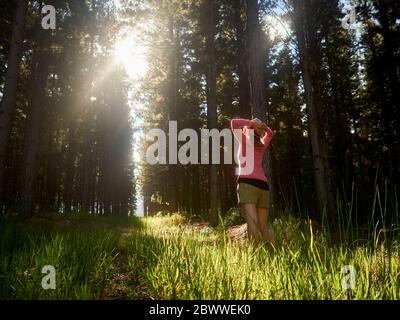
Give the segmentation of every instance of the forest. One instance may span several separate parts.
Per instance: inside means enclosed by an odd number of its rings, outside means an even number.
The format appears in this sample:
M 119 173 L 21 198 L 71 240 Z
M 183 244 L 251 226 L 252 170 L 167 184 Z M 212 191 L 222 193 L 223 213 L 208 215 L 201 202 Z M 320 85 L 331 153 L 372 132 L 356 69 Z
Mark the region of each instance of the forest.
M 400 163 L 400 1 L 393 0 L 0 0 L 0 299 L 400 299 L 400 220 L 399 205 Z M 211 150 L 202 148 L 202 138 L 194 141 L 199 161 L 151 163 L 146 155 L 154 143 L 148 132 L 161 130 L 169 147 L 175 136 L 177 152 L 187 141 L 176 137 L 182 130 L 201 137 L 204 130 L 230 130 L 232 119 L 259 119 L 273 130 L 273 138 L 263 160 L 263 170 L 270 183 L 268 215 L 277 241 L 261 249 L 246 242 L 246 221 L 238 206 L 236 163 L 206 163 L 199 160 Z M 43 266 L 56 266 L 57 289 L 46 290 L 41 284 Z M 344 289 L 341 268 L 350 265 L 357 271 L 357 284 Z M 221 139 L 220 158 L 227 156 L 227 139 Z M 166 148 L 169 159 L 176 151 Z

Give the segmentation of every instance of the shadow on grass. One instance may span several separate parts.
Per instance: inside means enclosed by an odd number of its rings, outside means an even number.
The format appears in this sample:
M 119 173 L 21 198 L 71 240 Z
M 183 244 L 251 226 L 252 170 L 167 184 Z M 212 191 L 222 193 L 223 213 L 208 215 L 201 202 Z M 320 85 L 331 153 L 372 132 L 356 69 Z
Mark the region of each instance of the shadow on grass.
M 80 215 L 76 215 L 45 217 L 35 217 L 22 222 L 12 218 L 0 218 L 0 299 L 99 299 L 102 292 L 108 280 L 117 268 L 118 258 L 121 254 L 120 249 L 120 241 L 124 232 L 131 232 L 143 229 L 143 225 L 138 217 L 125 217 Z M 53 265 L 57 273 L 57 290 L 43 290 L 41 283 L 43 276 L 41 272 L 44 265 Z
M 21 220 L 16 217 L 0 217 L 0 227 L 3 225 L 13 225 L 18 230 L 26 232 L 31 231 L 70 231 L 71 229 L 98 230 L 109 230 L 116 229 L 117 231 L 121 231 L 121 229 L 132 228 L 136 230 L 140 230 L 144 227 L 143 223 L 139 217 L 135 216 L 100 215 L 86 214 L 88 213 L 65 214 L 54 213 L 50 214 L 39 214 L 31 218 L 25 220 Z

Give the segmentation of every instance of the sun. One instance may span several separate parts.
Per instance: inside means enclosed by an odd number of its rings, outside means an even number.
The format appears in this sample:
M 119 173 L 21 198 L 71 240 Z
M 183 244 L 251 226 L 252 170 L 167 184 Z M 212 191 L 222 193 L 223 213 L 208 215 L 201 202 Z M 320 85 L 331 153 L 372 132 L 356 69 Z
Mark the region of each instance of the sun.
M 126 71 L 128 75 L 131 79 L 140 79 L 144 77 L 148 69 L 148 65 L 146 59 L 146 52 L 145 48 L 139 45 L 135 44 L 135 39 L 130 37 L 120 39 L 116 42 L 114 50 L 114 58 L 115 62 L 123 66 Z
M 290 37 L 291 30 L 290 25 L 286 20 L 281 17 L 270 15 L 269 15 L 265 17 L 265 20 L 267 24 L 269 35 L 272 41 L 273 40 L 284 40 Z

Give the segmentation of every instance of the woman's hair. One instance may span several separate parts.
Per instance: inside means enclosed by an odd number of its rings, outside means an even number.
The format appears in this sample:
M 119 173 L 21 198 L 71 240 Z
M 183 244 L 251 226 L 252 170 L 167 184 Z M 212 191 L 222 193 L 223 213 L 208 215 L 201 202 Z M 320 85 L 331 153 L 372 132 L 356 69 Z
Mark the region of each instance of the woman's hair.
M 262 136 L 260 136 L 254 129 L 253 133 L 254 131 L 253 136 L 254 134 L 254 141 L 255 145 L 263 145 L 262 140 Z

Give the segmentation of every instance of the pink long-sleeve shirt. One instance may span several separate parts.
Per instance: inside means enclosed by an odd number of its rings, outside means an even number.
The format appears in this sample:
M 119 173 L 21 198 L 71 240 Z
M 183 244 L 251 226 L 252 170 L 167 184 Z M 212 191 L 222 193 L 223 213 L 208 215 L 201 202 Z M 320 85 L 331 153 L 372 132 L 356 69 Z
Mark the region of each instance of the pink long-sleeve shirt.
M 265 176 L 262 163 L 264 155 L 269 146 L 271 140 L 273 136 L 272 130 L 268 127 L 265 134 L 261 139 L 262 145 L 257 147 L 257 145 L 253 148 L 254 152 L 254 164 L 253 171 L 249 174 L 243 174 L 243 169 L 242 165 L 239 165 L 239 178 L 254 179 L 262 181 L 269 183 L 268 178 Z M 231 129 L 239 143 L 239 146 L 237 155 L 238 163 L 241 164 L 244 162 L 242 161 L 246 156 L 246 138 L 248 142 L 247 146 L 254 146 L 249 144 L 250 138 L 250 133 L 251 121 L 247 119 L 231 119 Z M 239 134 L 234 129 L 241 129 Z

